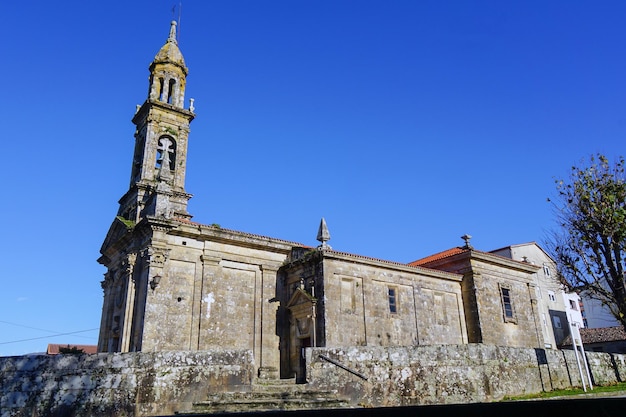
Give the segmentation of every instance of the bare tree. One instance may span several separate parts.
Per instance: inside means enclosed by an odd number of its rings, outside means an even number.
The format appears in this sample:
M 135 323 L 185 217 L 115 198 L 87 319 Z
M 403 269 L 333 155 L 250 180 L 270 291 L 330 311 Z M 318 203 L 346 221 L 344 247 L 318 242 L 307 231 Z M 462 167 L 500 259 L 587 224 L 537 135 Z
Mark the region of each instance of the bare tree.
M 622 325 L 626 330 L 626 289 L 625 285 L 626 229 L 626 185 L 624 157 L 619 157 L 613 164 L 603 155 L 591 156 L 588 166 L 573 167 L 568 181 L 556 180 L 558 195 L 557 200 L 552 202 L 559 228 L 553 232 L 551 240 L 548 244 L 555 259 L 561 276 L 567 286 L 603 304 Z

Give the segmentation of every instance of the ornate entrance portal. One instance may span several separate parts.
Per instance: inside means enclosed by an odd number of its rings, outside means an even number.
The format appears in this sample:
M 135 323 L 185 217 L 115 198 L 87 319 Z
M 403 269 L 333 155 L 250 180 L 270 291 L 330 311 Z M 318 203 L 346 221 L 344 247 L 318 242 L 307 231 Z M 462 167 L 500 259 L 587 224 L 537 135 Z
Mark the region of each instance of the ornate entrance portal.
M 299 287 L 294 293 L 287 306 L 289 313 L 289 322 L 290 326 L 289 337 L 289 362 L 289 375 L 295 375 L 297 383 L 302 383 L 306 382 L 306 365 L 305 348 L 309 347 L 316 346 L 316 323 L 315 319 L 316 299 L 310 294 Z

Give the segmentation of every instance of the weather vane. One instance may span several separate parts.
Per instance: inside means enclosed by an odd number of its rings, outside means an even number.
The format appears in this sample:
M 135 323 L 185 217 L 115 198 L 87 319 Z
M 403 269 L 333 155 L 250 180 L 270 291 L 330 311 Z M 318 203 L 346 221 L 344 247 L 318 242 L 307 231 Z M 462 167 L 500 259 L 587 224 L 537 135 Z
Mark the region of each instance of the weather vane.
M 182 1 L 180 1 L 178 7 L 178 18 L 176 18 L 176 5 L 175 3 L 172 7 L 172 20 L 177 20 L 177 32 L 176 41 L 179 42 L 180 40 L 180 25 L 181 21 L 182 5 Z

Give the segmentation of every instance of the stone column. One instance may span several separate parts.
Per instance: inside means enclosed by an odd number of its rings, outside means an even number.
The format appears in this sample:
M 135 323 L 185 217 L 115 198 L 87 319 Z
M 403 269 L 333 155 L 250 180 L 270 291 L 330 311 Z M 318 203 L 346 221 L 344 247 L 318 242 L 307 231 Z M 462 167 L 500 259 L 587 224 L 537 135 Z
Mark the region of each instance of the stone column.
M 192 324 L 191 343 L 194 345 L 190 348 L 197 350 L 207 349 L 206 340 L 203 344 L 202 330 L 204 322 L 203 318 L 206 310 L 208 308 L 207 303 L 212 303 L 214 300 L 205 300 L 206 294 L 208 294 L 212 283 L 218 274 L 218 268 L 222 258 L 204 254 L 199 257 L 203 265 L 196 273 L 194 284 L 194 297 L 192 309 L 193 313 Z
M 261 278 L 260 293 L 258 296 L 261 316 L 260 325 L 260 347 L 258 377 L 264 379 L 278 379 L 280 362 L 279 339 L 276 326 L 277 320 L 277 313 L 279 305 L 278 298 L 276 292 L 276 279 L 278 267 L 273 265 L 261 265 Z
M 108 352 L 109 339 L 110 335 L 111 307 L 111 292 L 112 280 L 110 270 L 108 270 L 104 275 L 104 280 L 100 282 L 103 290 L 103 303 L 98 345 L 98 352 Z
M 169 285 L 168 281 L 170 277 L 164 275 L 165 263 L 169 256 L 170 249 L 164 247 L 152 245 L 142 251 L 141 255 L 144 259 L 143 264 L 142 276 L 136 278 L 137 284 L 136 291 L 140 293 L 137 299 L 139 304 L 134 307 L 139 313 L 134 315 L 135 327 L 142 330 L 138 331 L 136 343 L 142 351 L 154 351 L 157 344 L 157 340 L 160 333 L 161 319 L 159 311 L 162 309 L 157 305 L 160 301 L 157 295 L 161 288 Z M 155 277 L 159 277 L 156 283 Z
M 124 273 L 121 278 L 126 284 L 126 293 L 124 297 L 125 306 L 123 320 L 123 326 L 121 334 L 120 352 L 129 352 L 131 336 L 132 325 L 134 313 L 135 287 L 135 278 L 133 275 L 137 254 L 135 253 L 129 253 L 123 261 L 122 266 Z
M 537 294 L 536 285 L 533 283 L 528 283 L 528 289 L 531 308 L 533 319 L 533 324 L 535 328 L 535 332 L 537 339 L 537 347 L 542 349 L 545 348 L 545 341 L 543 336 L 543 332 L 540 324 L 541 322 L 539 315 L 538 302 L 536 294 Z
M 484 288 L 482 276 L 479 272 L 475 272 L 470 269 L 464 272 L 464 274 L 461 286 L 468 339 L 469 343 L 483 343 L 480 302 L 481 303 L 479 292 Z

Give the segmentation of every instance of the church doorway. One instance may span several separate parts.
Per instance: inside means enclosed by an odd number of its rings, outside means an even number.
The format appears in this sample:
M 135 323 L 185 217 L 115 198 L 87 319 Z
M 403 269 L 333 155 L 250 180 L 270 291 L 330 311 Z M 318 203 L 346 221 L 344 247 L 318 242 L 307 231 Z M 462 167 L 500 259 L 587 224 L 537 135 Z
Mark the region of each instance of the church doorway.
M 300 340 L 300 346 L 299 351 L 300 353 L 298 370 L 296 373 L 296 383 L 306 383 L 306 348 L 311 346 L 311 337 L 307 337 Z
M 295 377 L 298 383 L 306 383 L 306 348 L 315 346 L 315 335 L 316 331 L 315 314 L 316 303 L 314 298 L 305 291 L 301 289 L 297 289 L 287 305 L 289 321 L 288 359 L 287 363 L 289 368 L 287 374 Z

